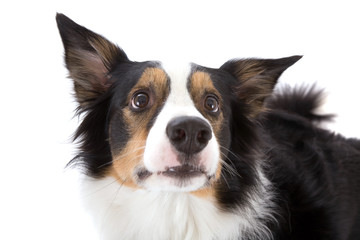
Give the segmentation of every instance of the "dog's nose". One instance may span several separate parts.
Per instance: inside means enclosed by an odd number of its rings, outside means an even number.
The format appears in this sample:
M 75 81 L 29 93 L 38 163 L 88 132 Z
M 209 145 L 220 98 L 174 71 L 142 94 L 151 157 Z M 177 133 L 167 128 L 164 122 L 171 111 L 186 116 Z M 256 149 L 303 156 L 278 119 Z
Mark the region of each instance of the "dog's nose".
M 205 148 L 212 136 L 210 125 L 205 121 L 198 117 L 183 116 L 172 119 L 168 124 L 166 128 L 166 132 L 169 139 L 172 144 L 178 151 L 189 155 L 198 153 Z

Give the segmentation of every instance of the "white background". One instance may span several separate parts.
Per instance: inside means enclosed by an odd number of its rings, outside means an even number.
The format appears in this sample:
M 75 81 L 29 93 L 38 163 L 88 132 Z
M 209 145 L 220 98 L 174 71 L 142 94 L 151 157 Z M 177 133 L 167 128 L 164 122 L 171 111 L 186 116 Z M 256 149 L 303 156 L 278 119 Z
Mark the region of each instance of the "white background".
M 300 54 L 305 57 L 285 73 L 279 82 L 288 84 L 315 83 L 328 91 L 328 100 L 324 109 L 328 112 L 336 113 L 339 117 L 328 127 L 349 137 L 360 137 L 360 95 L 360 58 L 360 7 L 356 1 L 253 1 L 247 3 L 240 1 L 113 1 L 1 1 L 0 6 L 0 159 L 0 239 L 44 239 L 89 240 L 96 239 L 90 222 L 78 200 L 76 188 L 76 171 L 64 170 L 64 166 L 74 155 L 75 149 L 69 140 L 78 123 L 73 116 L 76 105 L 71 96 L 72 86 L 63 64 L 63 51 L 55 22 L 56 11 L 64 13 L 77 22 L 103 35 L 123 48 L 132 60 L 163 60 L 169 58 L 186 58 L 190 61 L 206 66 L 217 67 L 229 59 L 237 57 L 262 57 L 274 58 Z

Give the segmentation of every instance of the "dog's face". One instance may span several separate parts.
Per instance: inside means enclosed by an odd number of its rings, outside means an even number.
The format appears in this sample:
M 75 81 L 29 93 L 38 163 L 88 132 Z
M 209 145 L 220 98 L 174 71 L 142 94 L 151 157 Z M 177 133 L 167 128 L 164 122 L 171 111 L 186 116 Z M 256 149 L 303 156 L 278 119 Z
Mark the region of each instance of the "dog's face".
M 216 89 L 208 73 L 194 69 L 189 65 L 179 71 L 175 69 L 168 69 L 161 64 L 157 67 L 145 67 L 140 78 L 135 80 L 135 84 L 128 93 L 127 100 L 112 118 L 110 126 L 110 140 L 114 161 L 114 170 L 121 179 L 129 179 L 137 185 L 150 189 L 173 190 L 195 190 L 207 186 L 212 179 L 219 176 L 219 164 L 220 156 L 219 141 L 222 137 L 220 129 L 223 125 L 224 116 L 220 106 L 222 100 L 221 95 Z M 122 124 L 123 119 L 128 129 L 128 139 L 125 146 L 115 147 L 121 145 L 117 137 L 119 124 Z
M 251 161 L 244 163 L 232 162 L 254 153 L 256 117 L 264 110 L 263 105 L 264 100 L 271 92 L 278 78 L 284 70 L 298 60 L 298 56 L 273 60 L 264 60 L 254 59 L 229 61 L 218 69 L 212 69 L 193 64 L 171 64 L 152 61 L 146 62 L 131 62 L 122 50 L 104 38 L 78 25 L 63 15 L 57 15 L 58 25 L 65 49 L 66 65 L 74 82 L 76 97 L 79 103 L 81 112 L 86 113 L 75 137 L 82 137 L 79 157 L 90 175 L 97 177 L 109 175 L 117 179 L 120 183 L 130 187 L 164 191 L 194 191 L 199 193 L 213 191 L 216 185 L 222 183 L 222 175 L 236 171 L 245 182 L 249 171 L 255 171 L 256 163 Z M 249 165 L 241 172 L 238 168 L 245 164 Z M 241 133 L 236 139 L 233 132 Z M 236 154 L 230 151 L 237 147 Z

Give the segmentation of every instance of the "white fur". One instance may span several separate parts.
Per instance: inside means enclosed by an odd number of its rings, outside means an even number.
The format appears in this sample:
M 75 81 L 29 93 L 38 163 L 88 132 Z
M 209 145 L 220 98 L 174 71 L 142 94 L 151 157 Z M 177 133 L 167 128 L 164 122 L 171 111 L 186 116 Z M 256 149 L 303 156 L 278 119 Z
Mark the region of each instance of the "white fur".
M 180 64 L 176 64 L 174 68 L 168 65 L 163 66 L 171 81 L 170 89 L 170 93 L 163 108 L 157 117 L 155 122 L 148 135 L 144 155 L 144 164 L 147 170 L 153 173 L 164 171 L 166 167 L 173 167 L 180 164 L 176 159 L 176 155 L 166 134 L 166 127 L 170 120 L 176 117 L 183 116 L 191 116 L 198 117 L 209 123 L 196 108 L 187 89 L 187 80 L 190 74 L 190 64 L 183 65 L 182 69 Z M 148 177 L 144 183 L 143 187 L 154 190 L 185 191 L 192 191 L 200 188 L 208 181 L 205 175 L 191 179 L 184 185 L 180 187 L 174 183 L 174 179 L 159 175 L 154 174 Z M 214 134 L 207 145 L 199 154 L 200 161 L 209 175 L 214 175 L 219 161 L 220 155 L 219 145 Z
M 260 219 L 268 219 L 272 217 L 271 195 L 267 194 L 266 184 L 251 195 L 250 204 L 233 212 L 222 211 L 218 207 L 215 199 L 197 197 L 189 193 L 181 192 L 170 192 L 150 191 L 142 189 L 132 189 L 121 185 L 114 179 L 109 177 L 101 180 L 96 180 L 88 178 L 84 179 L 82 193 L 85 205 L 93 216 L 101 240 L 117 240 L 122 239 L 145 240 L 208 240 L 217 239 L 222 240 L 245 239 L 259 239 L 264 240 L 271 239 L 271 235 Z

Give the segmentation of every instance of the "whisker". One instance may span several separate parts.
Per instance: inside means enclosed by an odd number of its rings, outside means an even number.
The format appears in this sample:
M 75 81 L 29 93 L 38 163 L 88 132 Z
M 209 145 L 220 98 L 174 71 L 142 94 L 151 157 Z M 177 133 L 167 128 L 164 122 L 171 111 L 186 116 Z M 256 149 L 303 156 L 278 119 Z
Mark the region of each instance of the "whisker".
M 233 152 L 229 149 L 226 148 L 222 146 L 219 146 L 224 149 L 231 154 L 238 160 L 239 160 L 239 157 Z M 226 155 L 225 154 L 221 152 L 226 158 L 227 159 L 230 161 L 233 166 L 235 166 L 231 159 Z
M 122 141 L 116 142 L 122 144 L 137 143 L 144 143 L 147 141 L 145 140 L 130 140 L 126 141 Z M 106 141 L 110 141 L 110 138 L 107 138 Z
M 146 146 L 142 146 L 142 147 L 137 148 L 132 151 L 122 155 L 117 156 L 117 158 L 122 158 L 131 154 L 133 154 L 133 153 L 146 148 L 144 147 Z
M 88 197 L 100 191 L 101 191 L 115 183 L 119 181 L 121 179 L 120 177 L 115 179 L 112 182 L 108 183 L 100 188 L 86 195 L 86 197 Z M 126 179 L 122 181 L 120 185 L 121 186 L 123 185 L 126 180 Z
M 224 161 L 222 159 L 221 163 L 222 163 L 224 167 L 224 171 L 225 169 L 230 175 L 235 176 L 241 177 L 241 176 L 234 168 Z
M 238 173 L 238 172 L 234 163 L 233 162 L 227 155 L 220 151 L 220 152 L 224 158 L 230 162 L 230 164 L 225 161 L 226 160 L 221 159 L 221 163 L 224 165 L 224 169 L 231 175 L 233 176 L 237 176 L 241 178 L 243 177 Z M 238 156 L 229 149 L 225 148 L 227 147 L 219 146 L 222 148 L 226 150 L 230 153 L 237 159 L 238 159 Z
M 243 178 L 242 177 L 237 171 L 237 170 L 232 167 L 227 163 L 224 161 L 220 162 L 223 164 L 224 170 L 230 174 L 232 176 L 238 176 L 239 178 Z
M 99 168 L 107 166 L 117 161 L 120 161 L 121 159 L 122 158 L 118 158 L 114 161 L 108 162 L 97 167 Z M 139 155 L 135 155 L 131 160 L 134 160 L 138 158 L 139 157 L 143 156 L 143 154 L 137 154 Z
M 231 154 L 237 159 L 235 160 L 239 160 L 239 159 L 238 155 L 233 152 L 229 149 L 222 146 L 219 146 L 224 149 Z M 236 168 L 235 165 L 231 159 L 226 155 L 222 153 L 226 158 L 232 165 L 235 169 Z
M 226 178 L 222 173 L 221 176 L 224 180 L 228 188 L 229 190 L 230 188 L 230 186 L 227 180 L 226 179 Z
M 118 161 L 119 161 L 119 157 L 120 159 L 122 158 L 129 155 L 134 153 L 145 148 L 145 146 L 143 146 L 138 148 L 137 148 L 130 152 L 119 156 L 117 158 L 115 161 Z M 100 168 L 101 168 L 109 165 L 113 163 L 114 161 L 109 161 L 111 162 L 108 162 L 97 167 Z M 142 155 L 144 154 L 141 154 L 141 155 L 137 155 L 133 158 L 136 158 Z
M 229 149 L 225 147 L 220 145 L 220 149 L 221 148 L 232 154 L 232 155 L 238 159 L 238 158 L 237 154 L 233 152 Z

